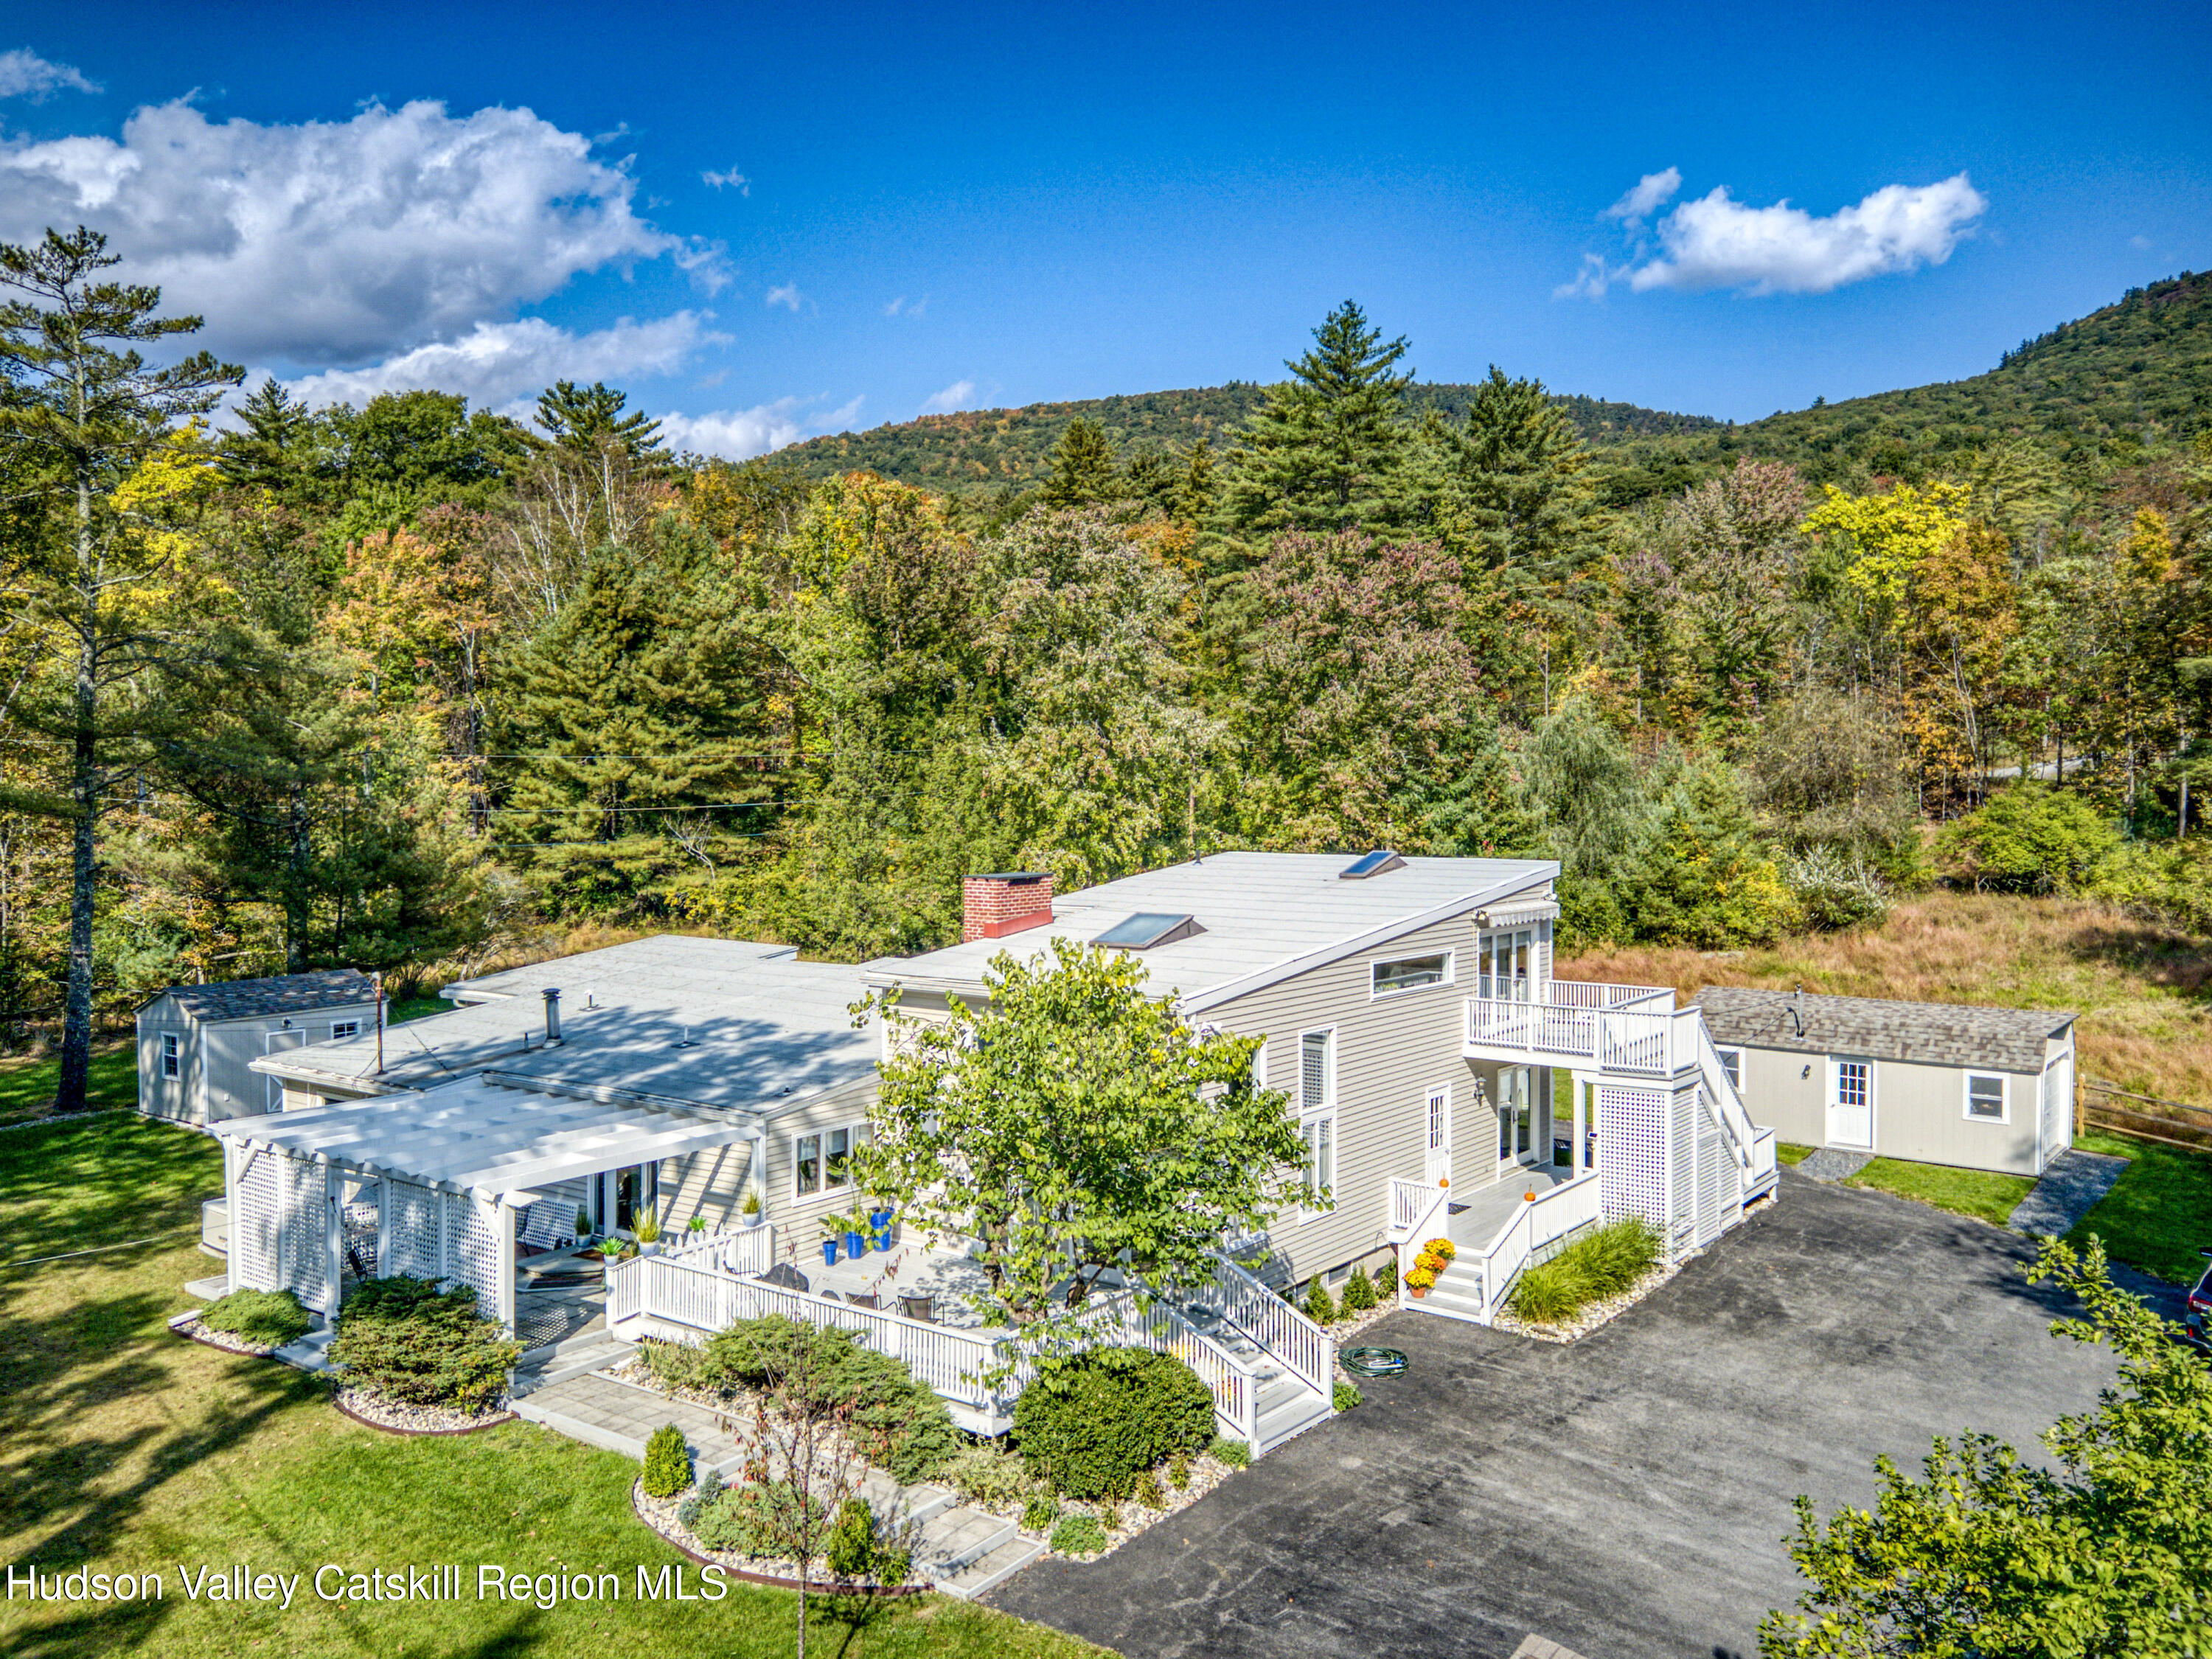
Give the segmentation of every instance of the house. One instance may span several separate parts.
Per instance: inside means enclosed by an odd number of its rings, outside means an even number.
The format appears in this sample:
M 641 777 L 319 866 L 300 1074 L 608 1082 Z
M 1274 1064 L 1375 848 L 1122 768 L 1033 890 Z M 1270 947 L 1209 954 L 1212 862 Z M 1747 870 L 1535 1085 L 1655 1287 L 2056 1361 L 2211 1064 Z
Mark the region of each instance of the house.
M 137 1011 L 139 1111 L 197 1125 L 278 1109 L 282 1093 L 278 1085 L 252 1069 L 254 1060 L 308 1044 L 351 1038 L 376 1029 L 379 989 L 373 977 L 348 969 L 296 975 L 166 988 Z
M 2036 1176 L 2073 1141 L 2075 1014 L 2066 1013 L 1708 987 L 1696 1000 L 1756 1123 L 1772 1127 L 1785 1142 L 1870 1152 L 1891 1158 Z

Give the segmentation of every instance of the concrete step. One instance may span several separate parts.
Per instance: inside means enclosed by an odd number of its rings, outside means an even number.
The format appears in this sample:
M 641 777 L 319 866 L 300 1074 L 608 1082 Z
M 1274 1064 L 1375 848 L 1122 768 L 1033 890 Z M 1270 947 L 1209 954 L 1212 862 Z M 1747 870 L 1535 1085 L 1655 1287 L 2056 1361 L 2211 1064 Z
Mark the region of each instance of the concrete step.
M 948 1488 L 926 1484 L 902 1486 L 888 1474 L 870 1468 L 861 1482 L 859 1493 L 883 1520 L 896 1522 L 902 1519 L 916 1522 L 927 1522 L 950 1509 L 957 1502 L 957 1495 Z
M 1316 1390 L 1303 1388 L 1298 1397 L 1260 1415 L 1255 1454 L 1263 1454 L 1333 1414 L 1333 1403 Z
M 933 1587 L 939 1592 L 963 1600 L 972 1599 L 997 1586 L 1043 1553 L 1047 1547 L 1043 1541 L 1017 1535 L 950 1577 L 937 1580 Z
M 512 1391 L 516 1398 L 625 1362 L 636 1352 L 632 1346 L 601 1334 L 592 1339 L 549 1352 L 535 1364 L 516 1368 Z
M 1017 1536 L 1017 1523 L 963 1505 L 944 1510 L 923 1522 L 915 1556 L 915 1577 L 939 1584 L 957 1576 L 963 1569 L 979 1561 Z
M 1407 1307 L 1437 1316 L 1449 1317 L 1482 1322 L 1483 1301 L 1478 1288 L 1480 1280 L 1471 1275 L 1462 1281 L 1465 1288 L 1454 1287 L 1443 1279 L 1423 1298 L 1407 1297 Z

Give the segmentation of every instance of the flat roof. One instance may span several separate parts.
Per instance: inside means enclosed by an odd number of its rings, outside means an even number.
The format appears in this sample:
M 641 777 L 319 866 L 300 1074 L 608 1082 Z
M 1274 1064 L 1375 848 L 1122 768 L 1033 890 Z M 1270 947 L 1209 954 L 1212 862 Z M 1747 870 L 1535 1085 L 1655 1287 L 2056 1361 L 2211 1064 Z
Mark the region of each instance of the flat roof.
M 549 1091 L 494 1074 L 480 1075 L 423 1092 L 378 1097 L 301 1110 L 226 1119 L 210 1126 L 212 1133 L 242 1147 L 266 1148 L 343 1166 L 365 1174 L 393 1176 L 528 1203 L 543 1195 L 535 1189 L 611 1169 L 628 1167 L 747 1139 L 756 1132 L 755 1124 L 672 1105 Z
M 799 962 L 791 946 L 663 935 L 479 977 L 447 988 L 471 1000 L 451 1011 L 390 1026 L 384 1034 L 385 1070 L 377 1073 L 377 1033 L 301 1047 L 257 1060 L 255 1069 L 315 1085 L 318 1082 L 349 1088 L 428 1089 L 483 1069 L 580 1087 L 617 1087 L 672 1100 L 756 1111 L 819 1094 L 872 1075 L 878 1046 L 872 1029 L 854 1029 L 848 1009 L 867 992 L 858 967 Z M 560 989 L 562 1043 L 545 1044 L 543 989 Z
M 1559 866 L 1550 860 L 1407 857 L 1403 866 L 1361 880 L 1340 879 L 1360 854 L 1227 853 L 1141 873 L 1055 897 L 1053 922 L 997 939 L 979 939 L 910 957 L 881 957 L 865 965 L 871 985 L 963 991 L 980 989 L 985 968 L 1001 951 L 1022 958 L 1042 957 L 1051 939 L 1091 942 L 1137 914 L 1190 915 L 1204 931 L 1135 953 L 1152 988 L 1176 992 L 1189 1009 L 1212 1006 L 1393 935 L 1543 886 L 1556 878 Z
M 1695 997 L 1716 1044 L 1826 1055 L 1836 1054 L 2018 1073 L 2040 1073 L 2045 1063 L 2045 1044 L 2076 1020 L 2075 1012 L 1805 994 L 1741 988 L 1708 987 Z M 1802 1008 L 1802 1033 L 1794 1010 Z

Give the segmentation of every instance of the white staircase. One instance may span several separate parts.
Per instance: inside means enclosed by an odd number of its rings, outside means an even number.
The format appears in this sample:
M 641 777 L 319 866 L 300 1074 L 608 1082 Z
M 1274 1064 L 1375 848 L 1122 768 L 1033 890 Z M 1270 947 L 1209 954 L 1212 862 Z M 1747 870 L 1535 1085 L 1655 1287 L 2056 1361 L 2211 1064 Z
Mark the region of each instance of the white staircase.
M 1247 1441 L 1255 1458 L 1334 1414 L 1334 1343 L 1327 1332 L 1247 1270 L 1224 1257 L 1217 1257 L 1216 1278 L 1179 1310 L 1182 1319 L 1239 1370 L 1242 1378 L 1237 1410 L 1216 1410 L 1222 1433 Z

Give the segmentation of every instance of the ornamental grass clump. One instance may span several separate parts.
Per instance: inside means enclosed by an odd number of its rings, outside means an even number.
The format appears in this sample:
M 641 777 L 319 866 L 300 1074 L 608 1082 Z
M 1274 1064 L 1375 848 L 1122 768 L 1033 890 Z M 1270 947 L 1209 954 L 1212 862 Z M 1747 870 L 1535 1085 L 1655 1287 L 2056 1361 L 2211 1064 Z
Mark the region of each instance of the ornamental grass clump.
M 1055 1554 L 1077 1559 L 1086 1559 L 1103 1553 L 1108 1542 L 1106 1529 L 1096 1516 L 1075 1512 L 1061 1518 L 1053 1528 L 1049 1540 L 1049 1547 Z
M 291 1290 L 267 1291 L 244 1289 L 229 1293 L 203 1310 L 198 1321 L 204 1329 L 231 1335 L 255 1346 L 280 1348 L 301 1339 L 312 1327 L 312 1319 Z
M 478 1315 L 476 1290 L 465 1285 L 443 1292 L 429 1281 L 402 1274 L 362 1280 L 343 1304 L 328 1358 L 343 1382 L 386 1400 L 404 1405 L 444 1407 L 474 1414 L 492 1408 L 506 1392 L 507 1375 L 522 1352 L 521 1344 L 503 1337 L 498 1324 Z
M 1601 1227 L 1567 1248 L 1549 1261 L 1523 1272 L 1507 1298 L 1507 1308 L 1515 1316 L 1533 1324 L 1554 1325 L 1569 1322 L 1590 1304 L 1623 1294 L 1645 1276 L 1660 1260 L 1662 1243 L 1658 1229 L 1644 1218 L 1631 1216 Z

